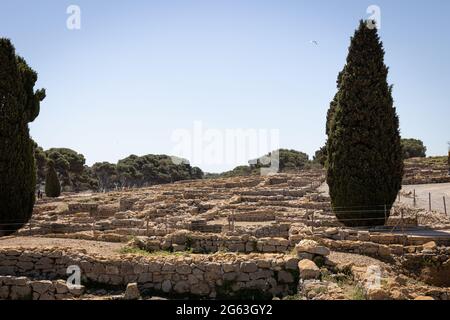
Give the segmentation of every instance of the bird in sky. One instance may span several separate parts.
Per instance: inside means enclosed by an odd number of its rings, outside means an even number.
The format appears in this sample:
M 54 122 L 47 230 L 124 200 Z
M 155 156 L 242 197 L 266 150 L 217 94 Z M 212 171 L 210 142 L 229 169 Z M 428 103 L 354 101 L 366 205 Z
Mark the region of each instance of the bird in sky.
M 311 39 L 310 44 L 318 45 L 318 41 L 314 40 L 312 40 Z

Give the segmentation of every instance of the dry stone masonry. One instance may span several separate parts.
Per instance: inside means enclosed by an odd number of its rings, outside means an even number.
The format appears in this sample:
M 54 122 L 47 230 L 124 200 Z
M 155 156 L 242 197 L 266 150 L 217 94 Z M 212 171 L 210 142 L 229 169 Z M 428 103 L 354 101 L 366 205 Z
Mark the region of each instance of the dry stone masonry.
M 448 299 L 450 272 L 450 237 L 398 232 L 404 228 L 445 231 L 450 229 L 450 219 L 444 215 L 396 204 L 388 221 L 389 229 L 348 229 L 339 224 L 331 210 L 329 198 L 323 190 L 324 170 L 306 170 L 295 174 L 281 174 L 269 177 L 256 176 L 180 182 L 146 188 L 91 194 L 67 194 L 55 200 L 41 199 L 35 207 L 31 222 L 12 237 L 0 240 L 0 299 L 43 299 L 47 300 L 100 298 L 123 299 L 145 299 L 153 296 L 210 298 L 230 297 L 239 298 L 352 299 L 414 299 L 419 298 Z M 68 266 L 80 267 L 82 288 L 70 288 L 66 283 Z M 368 274 L 373 265 L 382 269 L 383 285 L 374 289 L 370 285 Z M 35 241 L 37 245 L 22 244 L 27 238 Z M 38 245 L 57 240 L 59 245 Z M 114 250 L 95 249 L 99 245 Z

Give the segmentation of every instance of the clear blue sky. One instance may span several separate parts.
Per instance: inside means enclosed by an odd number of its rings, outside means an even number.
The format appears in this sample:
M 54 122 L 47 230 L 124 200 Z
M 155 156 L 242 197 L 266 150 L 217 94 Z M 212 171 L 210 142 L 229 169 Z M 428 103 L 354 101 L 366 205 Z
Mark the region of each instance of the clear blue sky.
M 281 147 L 303 150 L 311 156 L 325 141 L 324 125 L 329 103 L 335 93 L 336 76 L 344 65 L 350 38 L 360 19 L 369 17 L 365 9 L 374 3 L 381 8 L 381 35 L 386 51 L 386 62 L 390 69 L 390 83 L 394 84 L 394 99 L 400 117 L 402 137 L 422 138 L 429 150 L 428 155 L 442 155 L 447 153 L 447 142 L 450 138 L 450 34 L 448 22 L 450 2 L 442 0 L 415 1 L 397 0 L 294 1 L 236 0 L 164 0 L 159 1 L 47 0 L 0 0 L 0 36 L 11 38 L 17 50 L 39 74 L 38 87 L 46 87 L 48 96 L 41 106 L 41 114 L 31 126 L 31 135 L 42 147 L 69 147 L 85 155 L 89 164 L 104 160 L 114 162 L 130 154 L 169 153 L 173 150 L 172 131 L 178 128 L 192 128 L 194 120 L 201 120 L 207 128 L 279 128 Z M 81 30 L 71 31 L 66 28 L 66 9 L 71 4 L 78 4 L 82 10 Z M 235 165 L 218 165 L 202 168 L 208 171 L 222 171 Z M 319 46 L 311 44 L 309 40 L 318 40 Z

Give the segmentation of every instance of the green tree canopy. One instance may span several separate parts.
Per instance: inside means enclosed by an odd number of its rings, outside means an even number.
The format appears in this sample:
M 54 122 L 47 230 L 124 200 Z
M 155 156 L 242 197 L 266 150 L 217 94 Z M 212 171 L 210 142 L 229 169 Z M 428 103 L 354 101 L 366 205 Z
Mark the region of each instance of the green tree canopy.
M 41 101 L 45 98 L 45 90 L 34 90 L 34 86 L 37 80 L 37 73 L 29 67 L 24 59 L 16 55 L 15 49 L 9 39 L 0 38 L 0 174 L 0 236 L 11 234 L 26 224 L 31 217 L 35 200 L 36 173 L 34 155 L 34 145 L 29 135 L 28 123 L 34 121 L 39 114 Z
M 338 219 L 346 226 L 375 226 L 384 224 L 394 201 L 401 186 L 403 171 L 402 151 L 400 142 L 399 121 L 393 104 L 392 87 L 387 83 L 388 69 L 384 63 L 384 50 L 376 28 L 368 28 L 365 22 L 361 21 L 359 27 L 352 38 L 346 65 L 338 77 L 338 91 L 330 107 L 327 122 L 328 141 L 327 146 L 327 179 L 330 190 L 331 203 Z
M 402 139 L 401 142 L 403 151 L 403 155 L 404 159 L 414 158 L 419 157 L 423 158 L 426 157 L 426 153 L 427 149 L 424 145 L 422 141 L 417 139 Z
M 55 167 L 53 160 L 50 160 L 48 163 L 46 179 L 45 184 L 45 192 L 47 197 L 56 198 L 60 196 L 61 192 L 61 188 L 59 180 L 56 172 Z

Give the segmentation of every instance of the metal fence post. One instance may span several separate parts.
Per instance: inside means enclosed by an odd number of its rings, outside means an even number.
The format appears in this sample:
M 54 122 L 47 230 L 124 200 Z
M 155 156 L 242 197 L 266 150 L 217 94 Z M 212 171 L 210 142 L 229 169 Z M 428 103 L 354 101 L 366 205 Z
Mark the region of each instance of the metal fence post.
M 432 211 L 431 198 L 431 193 L 429 193 L 429 211 Z
M 404 231 L 404 212 L 403 208 L 399 209 L 401 210 L 401 222 L 402 234 Z
M 443 200 L 444 208 L 445 215 L 447 215 L 446 200 L 445 196 L 443 196 Z

